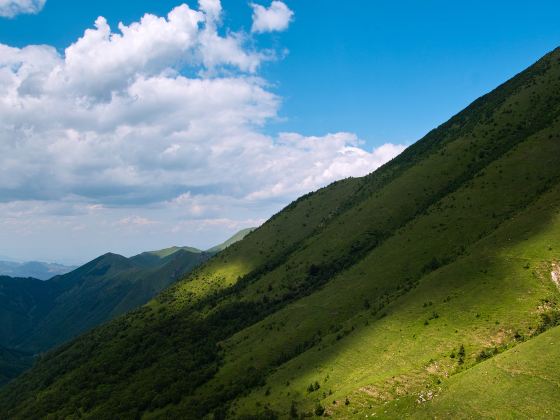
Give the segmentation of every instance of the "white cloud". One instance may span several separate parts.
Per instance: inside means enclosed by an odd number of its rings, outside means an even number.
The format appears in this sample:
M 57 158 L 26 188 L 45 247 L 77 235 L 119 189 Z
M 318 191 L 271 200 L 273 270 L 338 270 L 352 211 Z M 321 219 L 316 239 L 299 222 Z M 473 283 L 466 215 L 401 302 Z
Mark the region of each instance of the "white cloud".
M 213 23 L 219 20 L 222 12 L 222 8 L 220 0 L 199 0 L 199 6 L 200 10 L 206 14 L 210 22 Z
M 0 17 L 6 17 L 10 18 L 20 14 L 35 14 L 42 10 L 47 0 L 0 0 Z
M 159 222 L 151 220 L 144 217 L 136 216 L 130 216 L 121 219 L 116 222 L 115 225 L 126 226 L 132 226 L 136 227 L 141 226 L 147 226 L 156 224 Z
M 31 46 L 15 48 L 0 44 L 0 200 L 0 223 L 5 227 L 0 239 L 18 234 L 23 217 L 26 235 L 35 230 L 40 239 L 62 217 L 76 229 L 91 236 L 114 235 L 115 229 L 134 226 L 157 226 L 157 231 L 186 236 L 194 223 L 204 226 L 206 241 L 223 239 L 223 229 L 238 226 L 235 221 L 262 220 L 299 195 L 344 177 L 365 175 L 399 153 L 404 146 L 388 144 L 372 151 L 364 150 L 356 134 L 336 133 L 313 137 L 292 133 L 284 133 L 274 136 L 264 134 L 265 124 L 277 118 L 281 100 L 257 73 L 260 64 L 270 56 L 251 49 L 246 34 L 226 31 L 226 36 L 218 33 L 221 6 L 218 0 L 200 0 L 200 11 L 182 5 L 172 10 L 166 18 L 147 14 L 139 21 L 113 31 L 102 17 L 62 54 L 51 46 Z
M 259 33 L 279 31 L 283 31 L 287 29 L 294 15 L 293 11 L 289 9 L 287 5 L 281 1 L 274 0 L 268 8 L 259 4 L 251 3 L 251 7 L 253 8 L 253 17 L 252 32 Z

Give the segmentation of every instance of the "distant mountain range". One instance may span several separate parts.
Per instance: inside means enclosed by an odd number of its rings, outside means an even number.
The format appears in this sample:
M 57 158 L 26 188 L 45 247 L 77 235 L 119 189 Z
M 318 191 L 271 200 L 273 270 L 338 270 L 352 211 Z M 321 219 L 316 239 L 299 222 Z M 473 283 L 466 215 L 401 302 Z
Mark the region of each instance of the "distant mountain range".
M 251 230 L 246 230 L 209 251 L 203 251 L 189 247 L 174 247 L 156 251 L 145 252 L 129 258 L 111 253 L 106 254 L 68 273 L 44 281 L 33 278 L 17 278 L 0 276 L 0 383 L 14 376 L 32 361 L 31 355 L 43 352 L 65 342 L 95 326 L 144 304 L 168 286 L 216 254 L 220 250 L 242 239 Z
M 188 268 L 166 269 L 167 274 L 148 277 L 118 274 L 137 270 L 133 260 L 108 255 L 70 274 L 52 279 L 54 300 L 66 308 L 64 315 L 32 303 L 25 311 L 11 311 L 22 318 L 12 324 L 11 341 L 1 345 L 38 349 L 63 341 L 103 319 L 140 303 L 154 292 L 129 299 L 131 293 L 153 284 L 165 289 L 145 305 L 92 330 L 41 358 L 32 369 L 0 390 L 0 410 L 7 419 L 47 418 L 280 419 L 325 416 L 336 418 L 560 418 L 560 291 L 557 283 L 560 271 L 560 48 L 451 118 L 383 167 L 366 177 L 345 179 L 296 200 L 242 240 L 186 274 Z M 200 262 L 200 255 L 184 251 L 184 259 Z M 28 323 L 46 311 L 43 324 Z M 120 287 L 130 281 L 142 283 L 142 287 Z M 23 334 L 15 334 L 20 325 L 29 325 Z M 24 294 L 16 302 L 26 302 Z
M 67 266 L 55 263 L 50 263 L 34 261 L 26 262 L 23 263 L 11 261 L 0 261 L 0 276 L 23 277 L 32 277 L 41 280 L 47 280 L 57 275 L 65 274 L 76 268 L 75 266 Z
M 48 280 L 55 276 L 65 274 L 70 272 L 77 268 L 77 266 L 68 266 L 56 263 L 41 262 L 37 261 L 18 262 L 6 257 L 4 261 L 2 256 L 0 256 L 0 276 L 18 277 L 23 278 L 30 277 L 41 280 Z M 153 259 L 159 256 L 169 255 L 179 249 L 182 249 L 194 253 L 215 253 L 220 251 L 239 240 L 255 228 L 248 228 L 240 231 L 223 243 L 215 246 L 205 251 L 192 247 L 173 247 L 151 253 L 143 253 L 143 255 Z M 143 258 L 138 255 L 136 261 L 139 261 Z M 149 254 L 152 256 L 147 256 Z

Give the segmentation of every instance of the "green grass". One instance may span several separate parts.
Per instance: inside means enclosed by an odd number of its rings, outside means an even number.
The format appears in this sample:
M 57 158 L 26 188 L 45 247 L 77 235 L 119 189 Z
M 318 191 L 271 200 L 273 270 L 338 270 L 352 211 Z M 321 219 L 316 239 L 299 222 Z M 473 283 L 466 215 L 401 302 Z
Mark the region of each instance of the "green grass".
M 12 418 L 55 417 L 135 417 L 158 418 L 288 417 L 293 410 L 308 416 L 323 411 L 337 417 L 427 415 L 445 414 L 458 398 L 461 378 L 473 376 L 469 383 L 476 384 L 478 370 L 532 343 L 542 347 L 541 333 L 557 324 L 559 291 L 550 278 L 551 265 L 560 259 L 560 51 L 555 51 L 521 74 L 479 100 L 374 173 L 364 178 L 343 180 L 295 202 L 238 243 L 225 250 L 141 308 L 96 329 L 44 357 L 40 363 L 0 393 L 0 407 Z M 466 418 L 507 409 L 508 400 L 489 393 L 488 401 L 477 403 L 474 385 L 464 385 L 473 389 L 464 407 Z M 555 380 L 560 377 L 560 368 L 544 359 L 541 367 Z M 545 391 L 538 397 L 541 407 L 551 406 L 554 395 Z M 420 395 L 434 403 L 416 404 Z
M 553 419 L 560 417 L 560 400 L 558 396 L 560 385 L 558 373 L 558 345 L 560 341 L 560 327 L 555 327 L 545 333 L 456 375 L 440 386 L 433 387 L 434 392 L 431 400 L 420 402 L 418 398 L 408 397 L 398 401 L 394 400 L 379 411 L 377 417 L 384 418 L 408 417 L 421 418 L 543 418 Z

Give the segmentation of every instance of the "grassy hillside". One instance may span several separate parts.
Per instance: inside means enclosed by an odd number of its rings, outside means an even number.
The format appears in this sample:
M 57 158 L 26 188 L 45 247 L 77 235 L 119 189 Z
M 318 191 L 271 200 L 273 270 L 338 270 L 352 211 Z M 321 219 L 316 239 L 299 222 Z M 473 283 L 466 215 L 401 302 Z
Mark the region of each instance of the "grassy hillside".
M 543 346 L 540 334 L 559 323 L 559 291 L 551 273 L 557 271 L 560 254 L 560 51 L 554 51 L 432 132 L 384 167 L 364 178 L 344 180 L 297 200 L 242 241 L 226 249 L 143 307 L 94 330 L 45 356 L 35 367 L 0 392 L 0 408 L 12 418 L 67 417 L 179 418 L 323 415 L 328 413 L 337 417 L 392 416 L 445 413 L 452 407 L 453 383 L 477 374 L 481 367 L 528 345 Z M 539 365 L 558 383 L 560 370 L 549 356 Z M 508 400 L 496 398 L 486 401 L 484 414 L 501 411 Z M 543 392 L 538 398 L 541 407 L 550 406 L 553 394 Z M 473 417 L 482 412 L 466 403 L 462 415 Z
M 560 327 L 556 327 L 537 337 L 455 376 L 444 385 L 433 388 L 434 398 L 424 401 L 415 396 L 391 401 L 376 416 L 383 418 L 410 416 L 417 418 L 538 418 L 560 418 L 560 398 L 558 398 L 558 344 L 560 340 Z M 498 408 L 494 401 L 501 401 Z

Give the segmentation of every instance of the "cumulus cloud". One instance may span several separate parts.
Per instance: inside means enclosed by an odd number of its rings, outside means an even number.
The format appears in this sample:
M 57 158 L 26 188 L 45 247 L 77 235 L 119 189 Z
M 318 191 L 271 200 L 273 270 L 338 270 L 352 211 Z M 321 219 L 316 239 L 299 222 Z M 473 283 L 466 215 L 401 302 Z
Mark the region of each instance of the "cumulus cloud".
M 212 24 L 219 20 L 222 12 L 222 8 L 220 0 L 200 0 L 199 2 L 200 10 L 204 12 L 208 17 L 208 21 Z
M 11 18 L 17 15 L 22 14 L 35 14 L 42 10 L 47 0 L 0 0 L 0 17 L 6 17 Z
M 371 151 L 365 150 L 355 134 L 336 133 L 312 137 L 294 133 L 264 134 L 266 124 L 277 118 L 281 100 L 257 73 L 262 62 L 270 58 L 269 54 L 253 50 L 246 34 L 227 31 L 219 33 L 221 6 L 219 0 L 201 0 L 198 11 L 181 4 L 164 17 L 147 14 L 139 21 L 113 30 L 102 16 L 62 53 L 52 47 L 31 45 L 21 49 L 0 44 L 0 200 L 0 217 L 7 235 L 16 233 L 19 223 L 13 212 L 25 203 L 33 203 L 34 213 L 28 219 L 43 220 L 46 227 L 66 209 L 69 217 L 75 217 L 75 230 L 83 231 L 84 223 L 95 234 L 105 225 L 110 233 L 119 226 L 138 226 L 183 234 L 197 221 L 217 232 L 221 226 L 237 226 L 236 221 L 262 220 L 299 195 L 344 177 L 365 175 L 399 153 L 405 147 L 388 144 Z M 208 220 L 222 221 L 213 226 Z
M 274 0 L 268 8 L 264 6 L 254 3 L 250 4 L 253 10 L 253 17 L 252 32 L 259 33 L 279 31 L 283 31 L 287 29 L 294 15 L 293 11 L 289 9 L 287 5 L 281 1 Z

